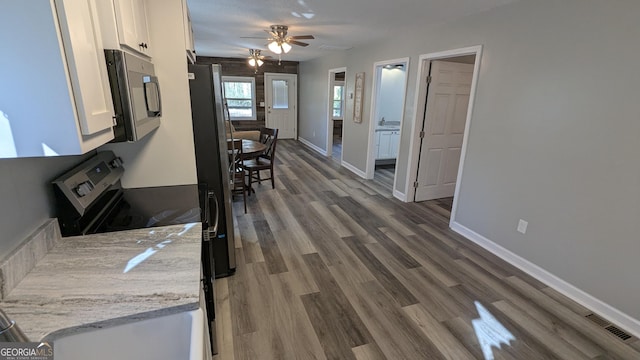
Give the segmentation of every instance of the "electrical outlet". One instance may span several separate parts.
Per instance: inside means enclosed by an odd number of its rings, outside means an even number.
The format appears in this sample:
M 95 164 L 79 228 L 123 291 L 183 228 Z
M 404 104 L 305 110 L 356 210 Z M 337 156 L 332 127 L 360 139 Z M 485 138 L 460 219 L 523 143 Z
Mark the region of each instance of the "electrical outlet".
M 525 234 L 527 230 L 528 222 L 524 220 L 520 219 L 518 223 L 517 230 L 519 232 L 523 234 Z

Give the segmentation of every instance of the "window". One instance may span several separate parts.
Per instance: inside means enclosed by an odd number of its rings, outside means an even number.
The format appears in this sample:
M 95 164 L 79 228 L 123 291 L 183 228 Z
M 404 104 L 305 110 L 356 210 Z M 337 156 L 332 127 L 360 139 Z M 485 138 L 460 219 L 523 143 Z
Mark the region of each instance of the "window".
M 288 80 L 272 80 L 273 108 L 276 109 L 289 109 L 288 95 L 289 97 L 288 84 Z
M 343 118 L 343 103 L 344 95 L 343 97 L 344 88 L 344 84 L 336 84 L 333 88 L 333 118 L 338 119 Z
M 222 79 L 224 86 L 224 95 L 227 101 L 230 119 L 233 120 L 256 120 L 255 81 L 254 77 L 235 77 L 223 76 Z

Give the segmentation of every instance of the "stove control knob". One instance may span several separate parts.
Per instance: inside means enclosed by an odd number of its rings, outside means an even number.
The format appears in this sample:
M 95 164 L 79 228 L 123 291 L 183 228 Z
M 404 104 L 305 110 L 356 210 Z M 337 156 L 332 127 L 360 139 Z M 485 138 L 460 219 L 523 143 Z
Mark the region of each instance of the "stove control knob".
M 111 161 L 109 165 L 110 165 L 110 167 L 114 169 L 118 168 L 122 166 L 124 162 L 123 161 L 120 157 L 117 157 Z
M 75 191 L 78 196 L 79 197 L 83 197 L 89 194 L 93 189 L 94 188 L 91 182 L 87 181 L 78 185 L 75 189 Z

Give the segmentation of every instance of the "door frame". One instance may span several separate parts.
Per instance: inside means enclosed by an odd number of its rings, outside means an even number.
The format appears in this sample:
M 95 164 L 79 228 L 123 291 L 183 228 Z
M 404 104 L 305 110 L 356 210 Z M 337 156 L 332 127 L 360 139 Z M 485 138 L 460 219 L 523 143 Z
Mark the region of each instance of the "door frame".
M 277 73 L 265 72 L 263 75 L 263 79 L 265 95 L 265 127 L 269 126 L 267 120 L 268 114 L 268 110 L 267 89 L 268 83 L 267 76 L 273 76 L 277 77 L 281 76 L 286 77 L 288 76 L 293 78 L 295 81 L 295 89 L 293 90 L 294 104 L 293 115 L 294 113 L 294 135 L 293 139 L 298 140 L 298 74 L 288 73 Z
M 332 114 L 333 106 L 332 107 L 333 102 L 332 99 L 334 78 L 336 73 L 345 72 L 344 88 L 346 91 L 347 81 L 347 75 L 346 77 L 347 67 L 342 67 L 338 68 L 328 69 L 328 84 L 327 107 L 327 115 L 326 156 L 331 157 L 332 156 L 333 138 L 333 118 Z M 343 112 L 342 143 L 343 149 L 345 140 L 344 136 L 345 122 L 345 108 L 346 97 L 343 101 Z M 342 163 L 342 159 L 344 152 L 341 152 L 341 156 L 340 163 Z
M 410 61 L 410 57 L 403 57 L 405 58 L 400 58 L 374 62 L 373 67 L 372 97 L 369 120 L 369 136 L 367 154 L 367 160 L 365 174 L 365 179 L 373 179 L 375 171 L 375 122 L 377 111 L 377 102 L 380 89 L 380 85 L 382 70 L 385 65 L 391 65 L 401 63 L 405 64 L 405 86 L 402 103 L 403 103 L 403 113 L 400 119 L 400 143 L 401 143 L 403 132 L 402 130 L 404 122 L 407 93 L 409 80 L 408 80 Z M 395 191 L 398 167 L 396 165 L 394 176 L 394 182 L 392 192 Z
M 407 168 L 405 189 L 406 189 L 406 202 L 415 202 L 415 189 L 412 184 L 416 181 L 418 170 L 418 163 L 420 152 L 420 133 L 422 125 L 425 105 L 427 97 L 427 78 L 429 74 L 430 63 L 434 60 L 444 60 L 449 58 L 467 55 L 475 55 L 475 61 L 465 125 L 459 165 L 450 220 L 450 227 L 455 221 L 456 213 L 458 205 L 460 186 L 463 173 L 464 163 L 466 159 L 467 151 L 469 130 L 472 118 L 483 48 L 482 44 L 474 46 L 426 54 L 419 55 L 419 66 L 415 93 L 414 106 L 414 121 L 412 127 L 409 149 L 409 159 Z

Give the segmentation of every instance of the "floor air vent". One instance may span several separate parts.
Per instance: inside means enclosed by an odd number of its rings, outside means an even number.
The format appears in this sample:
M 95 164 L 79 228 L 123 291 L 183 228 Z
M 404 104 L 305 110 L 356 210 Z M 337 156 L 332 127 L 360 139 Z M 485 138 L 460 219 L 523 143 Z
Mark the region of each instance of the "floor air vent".
M 626 341 L 632 338 L 632 336 L 617 327 L 601 317 L 593 313 L 586 315 L 586 319 L 587 318 L 596 324 L 604 328 L 611 333 L 622 340 L 622 341 Z
M 610 325 L 610 322 L 595 314 L 591 313 L 591 314 L 586 315 L 587 318 L 596 324 L 602 327 L 606 327 L 606 326 Z
M 616 327 L 616 326 L 611 325 L 604 328 L 616 336 L 624 341 L 631 339 L 632 336 L 628 334 L 624 331 Z

